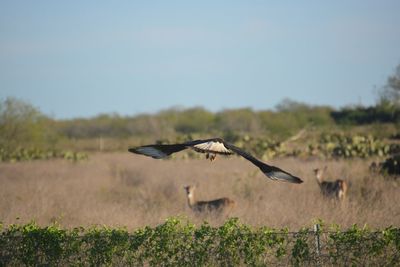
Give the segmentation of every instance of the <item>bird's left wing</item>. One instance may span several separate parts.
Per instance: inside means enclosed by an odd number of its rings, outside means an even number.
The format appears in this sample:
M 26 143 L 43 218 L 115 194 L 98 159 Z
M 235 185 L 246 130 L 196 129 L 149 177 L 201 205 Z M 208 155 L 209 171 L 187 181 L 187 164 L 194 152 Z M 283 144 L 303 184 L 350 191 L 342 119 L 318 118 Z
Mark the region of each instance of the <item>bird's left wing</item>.
M 258 167 L 259 167 L 262 172 L 269 178 L 273 180 L 277 180 L 282 181 L 293 183 L 302 183 L 303 181 L 299 178 L 277 167 L 269 165 L 259 160 L 250 154 L 235 146 L 229 143 L 225 142 L 224 143 L 225 147 L 236 153 L 241 156 L 248 160 Z

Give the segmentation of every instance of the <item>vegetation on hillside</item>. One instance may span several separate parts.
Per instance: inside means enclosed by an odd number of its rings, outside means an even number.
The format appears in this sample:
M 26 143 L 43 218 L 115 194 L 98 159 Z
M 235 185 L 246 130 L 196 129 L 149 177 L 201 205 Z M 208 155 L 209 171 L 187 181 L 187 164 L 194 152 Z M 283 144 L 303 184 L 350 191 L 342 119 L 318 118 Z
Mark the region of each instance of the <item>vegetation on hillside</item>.
M 213 113 L 202 108 L 176 109 L 164 110 L 152 115 L 120 116 L 116 114 L 108 115 L 104 114 L 93 118 L 64 120 L 55 120 L 46 116 L 29 104 L 10 98 L 0 102 L 0 161 L 12 161 L 55 158 L 71 158 L 76 161 L 88 157 L 79 152 L 83 150 L 125 150 L 128 146 L 150 142 L 169 143 L 209 137 L 219 136 L 264 159 L 280 156 L 359 157 L 363 158 L 376 156 L 383 157 L 400 151 L 397 140 L 391 137 L 398 135 L 397 115 L 400 109 L 384 113 L 379 106 L 366 108 L 365 110 L 379 109 L 381 113 L 372 113 L 367 116 L 373 124 L 364 125 L 364 121 L 356 119 L 361 109 L 360 107 L 350 108 L 337 111 L 329 107 L 311 106 L 285 99 L 275 110 L 255 111 L 249 108 L 243 109 L 225 110 Z M 190 156 L 199 156 L 192 153 Z
M 173 108 L 153 114 L 141 114 L 133 116 L 121 116 L 117 114 L 103 114 L 93 118 L 62 120 L 55 120 L 43 114 L 36 108 L 29 104 L 13 98 L 8 98 L 0 102 L 0 145 L 4 147 L 27 146 L 55 146 L 63 140 L 71 140 L 97 138 L 101 137 L 121 139 L 128 138 L 169 138 L 173 139 L 183 135 L 222 136 L 231 141 L 236 140 L 238 136 L 249 135 L 253 137 L 265 136 L 281 141 L 288 138 L 304 128 L 326 130 L 345 131 L 349 125 L 356 127 L 365 123 L 378 123 L 377 128 L 386 123 L 397 125 L 400 109 L 386 111 L 379 106 L 364 108 L 359 107 L 347 108 L 338 111 L 326 106 L 312 106 L 285 99 L 275 110 L 265 110 L 255 111 L 249 108 L 225 110 L 214 113 L 200 107 L 184 109 Z M 394 134 L 397 127 L 392 130 L 389 134 Z M 363 116 L 367 117 L 367 120 L 357 118 Z M 364 109 L 365 115 L 360 115 Z

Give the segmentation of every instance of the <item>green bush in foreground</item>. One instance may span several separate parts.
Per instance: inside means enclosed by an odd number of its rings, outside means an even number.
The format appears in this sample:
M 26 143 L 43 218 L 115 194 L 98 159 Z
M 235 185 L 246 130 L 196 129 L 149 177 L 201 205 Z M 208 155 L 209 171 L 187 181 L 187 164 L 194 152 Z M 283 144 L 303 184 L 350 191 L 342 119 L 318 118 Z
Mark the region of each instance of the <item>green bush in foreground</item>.
M 213 227 L 206 223 L 196 227 L 192 224 L 172 217 L 159 226 L 142 228 L 130 233 L 124 229 L 113 229 L 105 227 L 81 228 L 66 230 L 54 225 L 42 228 L 34 223 L 23 225 L 11 225 L 1 230 L 0 241 L 0 266 L 52 266 L 56 265 L 89 266 L 117 265 L 118 266 L 233 266 L 246 265 L 255 266 L 278 265 L 311 266 L 315 265 L 398 266 L 400 261 L 400 229 L 391 227 L 380 231 L 373 231 L 355 226 L 347 230 L 337 230 L 315 232 L 306 228 L 294 234 L 286 229 L 278 230 L 265 227 L 254 228 L 241 223 L 236 219 L 229 219 L 221 227 Z

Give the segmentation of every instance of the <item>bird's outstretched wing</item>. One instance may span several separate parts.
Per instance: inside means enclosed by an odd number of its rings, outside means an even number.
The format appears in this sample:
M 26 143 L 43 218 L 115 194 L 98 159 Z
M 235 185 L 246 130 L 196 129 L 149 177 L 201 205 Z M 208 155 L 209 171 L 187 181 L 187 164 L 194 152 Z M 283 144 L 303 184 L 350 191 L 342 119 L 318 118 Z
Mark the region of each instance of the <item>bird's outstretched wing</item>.
M 250 154 L 237 147 L 218 138 L 190 141 L 180 144 L 172 144 L 164 145 L 158 144 L 142 146 L 128 149 L 130 152 L 147 156 L 157 159 L 162 159 L 174 153 L 190 148 L 198 152 L 205 153 L 223 154 L 227 155 L 235 153 L 243 157 L 251 162 L 259 168 L 269 179 L 295 183 L 302 183 L 303 181 L 299 178 L 277 167 L 269 165 L 259 160 Z
M 259 167 L 262 172 L 269 178 L 273 180 L 277 180 L 287 182 L 293 183 L 297 183 L 299 184 L 303 182 L 300 178 L 293 175 L 277 167 L 269 165 L 259 160 L 250 154 L 235 146 L 229 143 L 225 142 L 224 143 L 225 147 L 232 151 L 248 160 L 258 167 Z
M 218 138 L 212 138 L 214 139 L 197 140 L 189 141 L 184 143 L 174 144 L 158 144 L 148 145 L 131 148 L 129 150 L 130 152 L 143 155 L 152 157 L 156 159 L 161 159 L 166 157 L 172 154 L 183 150 L 187 148 L 191 148 L 197 152 L 204 153 L 226 154 L 225 155 L 233 154 L 233 152 L 228 149 L 224 146 L 223 140 Z
M 130 152 L 147 156 L 149 156 L 156 159 L 161 159 L 166 157 L 174 153 L 178 152 L 187 148 L 188 147 L 184 144 L 169 144 L 165 145 L 159 144 L 155 144 L 153 145 L 149 145 L 132 148 L 128 148 Z

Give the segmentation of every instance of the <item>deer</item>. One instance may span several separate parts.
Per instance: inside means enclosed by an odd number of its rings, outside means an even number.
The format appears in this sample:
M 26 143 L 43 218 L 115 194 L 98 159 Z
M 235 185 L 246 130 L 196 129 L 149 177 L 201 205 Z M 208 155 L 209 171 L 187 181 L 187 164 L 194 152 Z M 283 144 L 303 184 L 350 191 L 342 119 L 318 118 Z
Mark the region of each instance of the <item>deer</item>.
M 188 205 L 191 209 L 192 210 L 197 213 L 210 212 L 215 212 L 220 213 L 226 210 L 230 210 L 231 209 L 235 206 L 235 202 L 232 200 L 226 197 L 208 201 L 197 201 L 194 196 L 194 192 L 196 188 L 196 186 L 192 185 L 187 185 L 189 186 L 184 186 L 184 188 L 186 192 L 188 201 Z
M 336 181 L 324 181 L 322 177 L 325 172 L 327 168 L 327 166 L 326 165 L 323 169 L 317 168 L 313 170 L 317 180 L 317 182 L 321 190 L 322 195 L 329 198 L 334 198 L 338 200 L 344 200 L 345 197 L 347 192 L 348 187 L 347 182 L 341 179 L 337 179 Z

